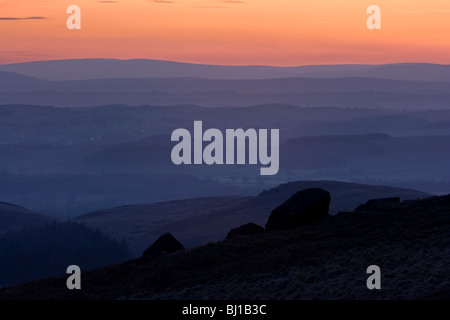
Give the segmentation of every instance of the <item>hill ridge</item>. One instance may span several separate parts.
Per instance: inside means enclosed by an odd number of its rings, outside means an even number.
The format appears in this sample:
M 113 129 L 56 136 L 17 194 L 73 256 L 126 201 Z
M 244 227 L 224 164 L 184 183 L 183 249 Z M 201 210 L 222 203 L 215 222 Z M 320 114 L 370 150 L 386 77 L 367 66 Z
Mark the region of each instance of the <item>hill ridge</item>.
M 36 76 L 43 79 L 56 80 L 94 79 L 96 75 L 102 78 L 123 77 L 125 74 L 132 78 L 141 78 L 147 76 L 149 71 L 168 77 L 192 75 L 204 75 L 208 78 L 236 79 L 269 78 L 277 78 L 301 74 L 316 77 L 334 77 L 338 74 L 358 75 L 365 74 L 372 74 L 379 78 L 384 74 L 391 78 L 401 75 L 405 79 L 411 78 L 431 80 L 433 78 L 450 80 L 449 65 L 426 63 L 398 63 L 374 65 L 356 64 L 292 66 L 232 65 L 217 65 L 146 59 L 74 59 L 72 60 L 46 60 L 0 65 L 0 71 L 11 71 Z

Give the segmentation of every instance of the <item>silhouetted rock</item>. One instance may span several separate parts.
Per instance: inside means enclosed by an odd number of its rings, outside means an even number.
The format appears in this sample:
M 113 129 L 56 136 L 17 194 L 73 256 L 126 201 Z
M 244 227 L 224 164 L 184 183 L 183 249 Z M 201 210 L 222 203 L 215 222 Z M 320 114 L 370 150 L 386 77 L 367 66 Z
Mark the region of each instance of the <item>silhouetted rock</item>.
M 241 226 L 233 229 L 229 231 L 226 237 L 226 239 L 231 239 L 237 236 L 243 236 L 247 235 L 260 234 L 264 233 L 264 228 L 260 226 L 253 223 L 248 223 L 246 224 Z
M 368 201 L 364 204 L 358 206 L 355 210 L 355 212 L 361 212 L 378 211 L 387 209 L 392 207 L 400 203 L 400 198 L 398 197 L 391 197 L 387 198 L 373 199 Z
M 170 253 L 181 250 L 185 249 L 183 245 L 170 233 L 166 233 L 158 238 L 153 244 L 144 251 L 143 257 L 151 259 L 155 258 L 160 255 L 166 253 Z
M 266 225 L 266 231 L 269 231 L 293 228 L 312 223 L 328 217 L 328 214 L 330 202 L 330 194 L 328 191 L 318 188 L 309 188 L 298 192 L 289 198 L 289 199 L 272 211 Z

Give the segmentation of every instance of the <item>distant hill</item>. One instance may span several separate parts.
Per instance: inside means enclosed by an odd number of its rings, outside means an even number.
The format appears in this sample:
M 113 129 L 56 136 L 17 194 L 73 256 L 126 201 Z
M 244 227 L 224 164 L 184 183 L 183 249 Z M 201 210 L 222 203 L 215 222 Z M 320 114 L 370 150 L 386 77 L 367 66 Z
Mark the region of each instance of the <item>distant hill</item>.
M 155 77 L 150 74 L 144 78 L 124 78 L 54 81 L 43 80 L 15 73 L 0 71 L 0 104 L 27 104 L 48 105 L 62 107 L 81 107 L 112 104 L 125 104 L 135 106 L 147 104 L 157 105 L 194 104 L 211 107 L 226 106 L 244 106 L 273 103 L 279 103 L 306 106 L 328 106 L 378 108 L 382 107 L 397 108 L 450 108 L 450 83 L 441 81 L 426 81 L 422 80 L 371 78 L 363 75 L 350 77 L 345 74 L 334 78 L 318 78 L 301 76 L 279 78 L 246 80 L 238 79 L 214 79 L 187 77 Z
M 162 106 L 194 104 L 209 107 L 219 107 L 223 106 L 244 107 L 263 104 L 289 104 L 299 106 L 322 106 L 405 109 L 450 109 L 450 66 L 427 64 L 353 65 L 285 67 L 199 65 L 164 61 L 146 60 L 126 60 L 86 59 L 76 60 L 42 61 L 0 66 L 0 104 L 27 104 L 64 107 L 89 107 L 101 105 L 120 104 L 135 106 L 151 104 Z
M 59 220 L 57 218 L 41 214 L 35 212 L 22 207 L 10 203 L 0 202 L 0 234 L 10 231 L 14 231 L 19 230 L 24 228 L 28 228 L 40 226 L 50 223 L 50 222 Z
M 156 168 L 167 167 L 173 170 L 175 169 L 171 162 L 168 161 L 172 146 L 170 135 L 157 135 L 134 142 L 128 143 L 124 143 L 106 148 L 100 151 L 89 155 L 83 159 L 82 164 L 88 167 L 96 167 L 100 169 L 106 169 L 113 168 L 117 169 L 122 168 L 129 168 L 134 171 L 137 168 L 145 168 L 152 167 Z
M 9 71 L 48 80 L 76 80 L 122 78 L 136 78 L 159 77 L 163 78 L 176 77 L 190 77 L 214 79 L 264 79 L 294 77 L 334 78 L 339 77 L 368 77 L 401 80 L 436 81 L 450 81 L 450 66 L 444 65 L 421 63 L 411 63 L 376 65 L 322 65 L 287 67 L 259 66 L 230 66 L 208 65 L 144 59 L 121 60 L 113 59 L 78 59 L 73 60 L 54 60 L 19 63 L 0 66 L 0 71 Z
M 267 232 L 263 234 L 237 238 L 161 256 L 153 260 L 142 258 L 100 269 L 83 272 L 83 290 L 67 290 L 64 285 L 66 277 L 46 279 L 12 287 L 0 289 L 0 299 L 104 299 L 193 300 L 333 300 L 416 300 L 431 299 L 448 300 L 450 296 L 450 275 L 448 267 L 450 261 L 449 232 L 450 195 L 419 200 L 414 200 L 382 205 L 357 212 L 342 213 L 313 224 L 287 231 Z M 381 290 L 368 290 L 366 283 L 369 276 L 366 272 L 368 266 L 375 264 L 381 268 Z M 173 317 L 181 312 L 176 310 Z
M 92 228 L 98 228 L 107 234 L 117 239 L 126 238 L 133 256 L 138 256 L 154 241 L 162 234 L 168 232 L 173 232 L 175 236 L 181 240 L 185 246 L 193 246 L 220 239 L 223 233 L 228 231 L 227 226 L 222 224 L 234 225 L 234 216 L 230 222 L 229 214 L 235 214 L 235 208 L 247 204 L 251 197 L 226 196 L 222 197 L 213 197 L 164 202 L 144 205 L 133 205 L 107 209 L 86 214 L 75 219 Z
M 357 179 L 379 172 L 385 172 L 384 176 L 394 181 L 405 176 L 410 180 L 416 177 L 423 179 L 440 179 L 450 163 L 450 153 L 448 149 L 441 147 L 450 144 L 450 134 L 405 137 L 380 133 L 357 135 L 321 135 L 320 131 L 324 132 L 352 130 L 358 131 L 369 130 L 376 132 L 393 132 L 397 135 L 401 132 L 425 132 L 425 127 L 431 123 L 424 118 L 395 115 L 371 118 L 363 118 L 308 125 L 310 132 L 318 135 L 289 138 L 287 135 L 292 133 L 291 129 L 306 131 L 288 123 L 282 126 L 280 148 L 281 159 L 280 164 L 281 174 L 296 174 L 300 170 L 309 170 L 319 174 L 315 179 L 348 180 L 344 177 L 353 176 Z M 206 172 L 217 172 L 220 168 L 222 175 L 226 169 L 229 175 L 233 175 L 233 168 L 214 166 L 174 166 L 168 158 L 175 143 L 171 142 L 169 135 L 160 135 L 138 141 L 109 146 L 102 150 L 94 152 L 83 158 L 82 165 L 87 170 L 101 170 L 135 172 L 139 170 L 148 172 L 152 170 L 172 174 L 191 174 L 197 176 L 206 176 Z M 188 128 L 192 127 L 192 122 L 183 126 L 180 120 L 180 127 Z M 257 168 L 249 166 L 235 169 L 250 170 Z M 203 118 L 208 118 L 208 114 L 205 110 Z M 445 188 L 437 193 L 446 193 Z
M 131 107 L 124 105 L 109 105 L 87 108 L 58 108 L 33 105 L 0 105 L 0 145 L 44 144 L 95 145 L 107 145 L 111 147 L 118 143 L 126 143 L 148 139 L 135 147 L 161 144 L 155 140 L 168 141 L 160 135 L 170 135 L 176 128 L 193 128 L 193 120 L 203 120 L 205 128 L 218 128 L 222 130 L 229 128 L 281 128 L 280 134 L 282 139 L 312 136 L 357 135 L 384 133 L 394 136 L 423 136 L 450 135 L 450 110 L 406 111 L 399 111 L 388 109 L 319 107 L 298 107 L 293 105 L 275 104 L 254 105 L 243 108 L 224 107 L 220 108 L 211 108 L 185 104 L 170 106 L 157 106 L 147 105 L 139 107 Z M 4 160 L 6 150 L 1 150 Z M 93 142 L 92 137 L 97 138 Z
M 154 241 L 163 233 L 170 232 L 186 246 L 191 247 L 223 239 L 230 229 L 249 222 L 264 225 L 271 211 L 299 190 L 311 187 L 319 187 L 328 190 L 331 194 L 330 212 L 334 214 L 340 211 L 347 211 L 355 209 L 357 205 L 365 202 L 370 199 L 377 198 L 398 196 L 402 199 L 411 199 L 424 198 L 431 195 L 416 190 L 379 186 L 374 186 L 351 183 L 330 181 L 298 181 L 281 185 L 277 187 L 266 191 L 255 197 L 217 197 L 201 198 L 141 205 L 134 205 L 109 209 L 86 214 L 75 219 L 92 228 L 98 228 L 107 234 L 117 239 L 125 238 L 128 242 L 133 255 L 138 256 Z
M 31 92 L 48 91 L 46 92 L 103 93 L 125 92 L 135 93 L 139 92 L 184 94 L 214 92 L 221 94 L 233 92 L 237 94 L 290 94 L 322 92 L 355 92 L 364 91 L 410 93 L 437 93 L 450 92 L 450 83 L 441 81 L 431 81 L 403 79 L 397 80 L 382 78 L 358 77 L 349 77 L 343 76 L 334 78 L 294 77 L 263 79 L 213 79 L 189 77 L 174 77 L 170 78 L 160 77 L 130 78 L 94 79 L 80 80 L 59 80 L 51 81 L 24 75 L 17 73 L 0 71 L 0 92 Z
M 45 84 L 52 82 L 40 79 L 29 76 L 22 75 L 17 73 L 10 72 L 0 71 L 0 92 L 19 91 L 19 92 L 24 90 L 27 91 L 32 88 L 39 89 L 44 88 Z

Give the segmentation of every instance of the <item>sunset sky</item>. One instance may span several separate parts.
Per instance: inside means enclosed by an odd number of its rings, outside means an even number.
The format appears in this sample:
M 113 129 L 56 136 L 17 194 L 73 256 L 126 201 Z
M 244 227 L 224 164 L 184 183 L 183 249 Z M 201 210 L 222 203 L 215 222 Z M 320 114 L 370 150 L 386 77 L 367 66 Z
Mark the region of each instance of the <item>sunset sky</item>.
M 363 63 L 375 64 L 397 62 L 428 62 L 450 64 L 450 0 L 378 0 L 374 1 L 358 0 L 316 0 L 312 1 L 292 0 L 154 0 L 89 1 L 85 0 L 0 0 L 0 64 L 26 61 L 80 58 L 118 58 L 122 59 L 145 58 L 212 64 L 239 65 L 275 65 L 284 66 L 318 64 Z M 366 26 L 366 9 L 371 3 L 381 7 L 382 30 L 369 30 Z M 80 6 L 82 15 L 82 30 L 67 30 L 67 7 L 73 4 Z

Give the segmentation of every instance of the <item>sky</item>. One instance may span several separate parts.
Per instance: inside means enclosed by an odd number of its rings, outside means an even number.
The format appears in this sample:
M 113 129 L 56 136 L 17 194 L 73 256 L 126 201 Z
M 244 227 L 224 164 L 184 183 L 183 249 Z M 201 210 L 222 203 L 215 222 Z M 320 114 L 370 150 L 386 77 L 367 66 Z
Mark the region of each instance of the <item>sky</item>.
M 143 58 L 209 64 L 232 65 L 264 65 L 285 66 L 356 63 L 361 64 L 376 64 L 406 62 L 424 62 L 450 64 L 450 0 L 307 0 L 141 0 L 94 1 L 84 0 L 0 0 L 0 64 L 40 60 L 91 58 L 106 58 L 129 59 Z M 75 4 L 81 8 L 81 30 L 70 30 L 66 27 L 67 7 Z M 370 15 L 366 13 L 367 6 L 377 4 L 381 10 L 381 30 L 369 30 L 365 24 Z

